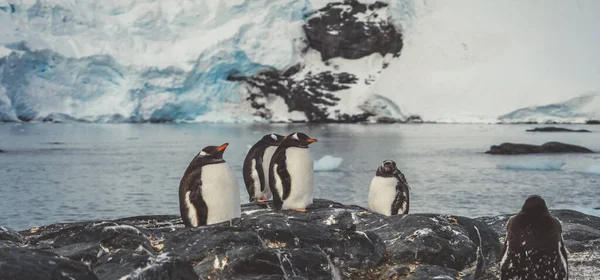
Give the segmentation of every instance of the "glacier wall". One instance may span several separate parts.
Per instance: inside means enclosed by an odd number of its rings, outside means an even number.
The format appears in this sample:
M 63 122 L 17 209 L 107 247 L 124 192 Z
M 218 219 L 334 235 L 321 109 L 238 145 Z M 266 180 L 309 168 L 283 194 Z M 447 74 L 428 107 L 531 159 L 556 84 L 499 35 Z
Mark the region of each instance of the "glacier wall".
M 305 15 L 327 6 L 328 0 L 177 0 L 173 1 L 139 0 L 78 1 L 72 0 L 0 0 L 0 121 L 59 120 L 77 120 L 102 122 L 181 121 L 264 121 L 246 99 L 248 93 L 244 83 L 227 80 L 231 75 L 250 76 L 265 70 L 285 70 L 300 63 L 305 65 L 299 76 L 316 70 L 346 72 L 368 81 L 339 94 L 343 99 L 330 110 L 359 114 L 367 101 L 384 102 L 393 117 L 417 114 L 430 121 L 459 122 L 496 122 L 499 116 L 523 107 L 559 104 L 585 93 L 599 91 L 600 71 L 600 54 L 597 50 L 600 36 L 595 27 L 600 21 L 595 14 L 600 5 L 597 1 L 487 1 L 467 0 L 458 2 L 410 0 L 387 1 L 390 18 L 405 38 L 400 58 L 392 58 L 374 55 L 355 60 L 335 58 L 325 62 L 319 60 L 319 54 L 307 49 L 306 40 L 302 27 L 306 21 Z M 304 117 L 278 97 L 269 97 L 264 103 L 275 121 L 300 120 Z M 574 112 L 567 109 L 553 120 L 581 121 L 599 115 L 598 98 L 583 99 L 593 101 L 578 107 L 586 110 Z M 535 110 L 525 117 L 535 116 L 543 119 L 546 114 Z M 522 121 L 518 117 L 502 121 Z M 377 1 L 360 1 L 371 5 Z

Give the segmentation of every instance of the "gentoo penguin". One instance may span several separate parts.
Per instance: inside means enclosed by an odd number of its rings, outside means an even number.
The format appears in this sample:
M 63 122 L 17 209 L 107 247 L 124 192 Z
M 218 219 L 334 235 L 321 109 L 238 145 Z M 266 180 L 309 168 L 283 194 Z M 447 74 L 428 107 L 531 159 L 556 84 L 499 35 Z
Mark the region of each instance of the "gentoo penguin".
M 206 146 L 201 152 L 196 155 L 187 168 L 180 182 L 179 193 L 180 211 L 184 224 L 188 227 L 192 227 L 217 223 L 230 220 L 241 215 L 239 187 L 237 179 L 229 166 L 223 158 L 223 154 L 229 143 L 226 143 L 220 146 Z
M 279 146 L 274 153 L 269 166 L 269 184 L 273 197 L 273 204 L 275 209 L 280 210 L 294 209 L 295 211 L 305 212 L 307 206 L 313 202 L 314 181 L 313 166 L 313 159 L 308 149 L 308 145 L 318 141 L 302 133 L 297 132 L 286 136 L 284 140 Z
M 250 202 L 256 201 L 261 202 L 267 202 L 272 196 L 268 183 L 269 175 L 269 165 L 273 154 L 284 138 L 282 135 L 274 134 L 267 134 L 253 146 L 250 149 L 244 161 L 243 170 L 243 176 Z
M 539 196 L 533 195 L 526 200 L 520 212 L 508 220 L 507 231 L 500 267 L 502 280 L 515 279 L 568 279 L 568 268 L 567 255 L 562 237 L 562 230 L 560 222 L 550 214 L 544 200 Z
M 395 162 L 392 160 L 385 160 L 378 168 L 375 176 L 371 181 L 368 201 L 370 210 L 387 216 L 401 214 L 408 214 L 409 210 L 409 187 L 404 175 L 397 167 Z

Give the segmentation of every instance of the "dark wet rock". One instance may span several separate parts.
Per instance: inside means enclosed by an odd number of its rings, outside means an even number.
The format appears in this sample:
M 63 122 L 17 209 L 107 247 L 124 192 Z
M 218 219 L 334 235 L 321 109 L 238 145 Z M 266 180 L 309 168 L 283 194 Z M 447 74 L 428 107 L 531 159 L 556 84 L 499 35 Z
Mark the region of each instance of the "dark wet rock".
M 557 142 L 548 142 L 540 146 L 536 145 L 525 144 L 503 143 L 500 145 L 493 145 L 486 153 L 490 154 L 511 155 L 522 154 L 545 153 L 592 153 L 594 152 L 584 147 Z
M 0 149 L 0 153 L 5 153 L 7 151 Z
M 589 120 L 585 122 L 587 123 L 585 124 L 600 124 L 600 120 Z
M 8 228 L 1 226 L 0 227 L 0 240 L 3 241 L 10 241 L 18 243 L 22 243 L 23 239 L 21 235 L 17 232 Z
M 334 279 L 436 279 L 455 279 L 460 275 L 461 279 L 498 279 L 497 268 L 505 224 L 511 214 L 473 219 L 459 216 L 432 214 L 414 214 L 388 217 L 368 211 L 362 207 L 342 204 L 316 198 L 306 213 L 291 211 L 272 211 L 270 204 L 256 203 L 242 205 L 242 217 L 228 222 L 195 228 L 185 228 L 178 216 L 141 216 L 105 221 L 50 225 L 26 230 L 19 233 L 5 229 L 0 232 L 0 237 L 15 246 L 26 246 L 23 250 L 36 259 L 34 252 L 57 256 L 68 263 L 74 263 L 89 270 L 100 279 L 208 279 Z M 600 249 L 600 218 L 569 210 L 552 210 L 562 222 L 572 270 L 577 279 L 590 279 L 587 271 L 600 272 L 600 263 L 593 253 Z M 58 269 L 64 264 L 44 264 L 43 269 Z
M 52 113 L 40 119 L 42 120 L 40 121 L 47 122 L 56 123 L 75 122 L 79 122 L 83 121 L 67 114 L 61 113 Z
M 47 251 L 37 250 L 33 250 L 22 248 L 0 248 L 0 279 L 4 279 L 8 280 L 15 279 L 52 279 L 60 280 L 79 279 L 84 280 L 88 279 L 93 280 L 98 279 L 96 275 L 92 272 L 88 266 L 80 262 L 70 260 Z
M 591 131 L 584 129 L 575 130 L 566 128 L 558 127 L 535 127 L 537 128 L 525 130 L 528 132 L 591 132 Z
M 23 239 L 21 235 L 17 232 L 5 227 L 0 226 L 0 248 L 12 248 L 21 246 L 23 242 Z
M 309 15 L 303 27 L 310 47 L 320 52 L 323 61 L 336 57 L 351 59 L 357 59 L 375 53 L 379 53 L 383 56 L 389 53 L 398 57 L 403 46 L 402 35 L 390 21 L 381 11 L 387 8 L 387 4 L 380 2 L 368 5 L 359 2 L 355 0 L 347 0 L 342 3 L 330 3 L 325 7 Z

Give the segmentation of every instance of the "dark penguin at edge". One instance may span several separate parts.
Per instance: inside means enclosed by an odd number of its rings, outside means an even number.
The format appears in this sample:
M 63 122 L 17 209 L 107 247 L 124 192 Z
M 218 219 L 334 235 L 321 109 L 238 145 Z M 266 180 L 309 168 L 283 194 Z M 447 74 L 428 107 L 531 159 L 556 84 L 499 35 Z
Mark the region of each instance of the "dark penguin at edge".
M 269 178 L 269 167 L 270 161 L 275 151 L 284 139 L 284 136 L 272 133 L 264 136 L 250 148 L 245 158 L 243 168 L 243 175 L 244 181 L 249 197 L 250 202 L 258 201 L 259 202 L 267 202 L 272 196 L 268 182 Z
M 396 163 L 392 160 L 384 160 L 377 170 L 375 176 L 371 181 L 368 200 L 369 207 L 371 211 L 389 216 L 391 215 L 408 214 L 410 201 L 409 192 L 409 186 L 404 174 L 397 167 Z
M 276 150 L 269 165 L 269 186 L 273 196 L 273 205 L 275 210 L 286 210 L 291 209 L 302 212 L 306 212 L 306 207 L 313 203 L 314 182 L 313 159 L 308 148 L 309 145 L 318 141 L 303 133 L 295 132 L 285 137 L 283 141 Z
M 183 222 L 186 227 L 192 227 L 223 222 L 241 216 L 239 187 L 236 176 L 223 158 L 224 153 L 229 143 L 226 143 L 220 146 L 208 146 L 202 149 L 189 164 L 180 182 L 179 191 L 179 195 L 180 211 Z
M 568 265 L 567 254 L 562 236 L 562 228 L 559 220 L 551 215 L 543 198 L 537 195 L 532 195 L 525 202 L 520 212 L 507 221 L 507 231 L 500 266 L 502 280 L 515 279 L 554 279 L 561 280 L 568 279 Z

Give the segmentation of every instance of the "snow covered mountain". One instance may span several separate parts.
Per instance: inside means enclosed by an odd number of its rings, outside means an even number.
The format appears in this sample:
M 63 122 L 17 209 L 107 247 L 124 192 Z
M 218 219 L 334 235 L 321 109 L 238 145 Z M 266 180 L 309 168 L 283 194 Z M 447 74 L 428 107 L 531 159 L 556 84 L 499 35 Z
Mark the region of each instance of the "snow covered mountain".
M 87 1 L 65 0 L 0 0 L 0 121 L 70 121 L 113 122 L 213 121 L 236 122 L 259 121 L 340 121 L 345 122 L 407 120 L 419 115 L 426 121 L 461 122 L 496 122 L 502 113 L 532 104 L 558 102 L 598 88 L 600 55 L 596 50 L 600 36 L 595 30 L 599 20 L 594 13 L 600 6 L 599 2 L 548 1 L 540 9 L 539 4 L 527 2 L 449 1 L 392 0 L 380 2 L 371 0 L 331 3 L 325 0 L 125 0 Z M 573 112 L 568 107 L 562 117 L 578 121 L 595 118 L 599 108 Z M 557 31 L 566 44 L 555 44 Z
M 533 106 L 516 110 L 507 114 L 503 115 L 498 118 L 501 122 L 510 123 L 519 122 L 542 123 L 559 123 L 563 122 L 572 123 L 584 123 L 590 121 L 596 121 L 600 120 L 600 92 L 591 92 L 568 100 L 560 103 L 537 106 Z

